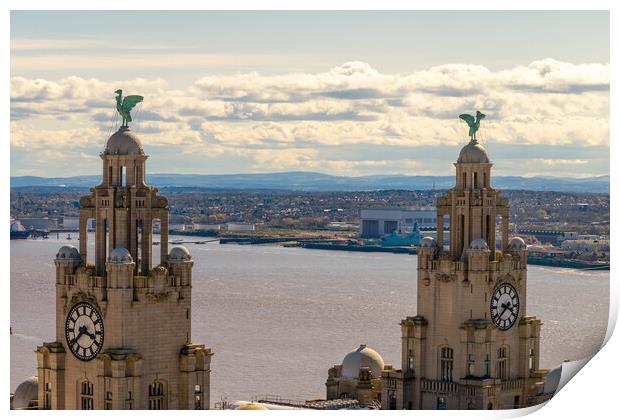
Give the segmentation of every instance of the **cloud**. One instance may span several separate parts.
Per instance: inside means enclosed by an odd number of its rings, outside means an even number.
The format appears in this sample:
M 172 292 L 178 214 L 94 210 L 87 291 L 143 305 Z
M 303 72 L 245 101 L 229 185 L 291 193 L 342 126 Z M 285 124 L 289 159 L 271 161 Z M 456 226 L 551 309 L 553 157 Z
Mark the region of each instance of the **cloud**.
M 142 134 L 143 143 L 153 156 L 175 149 L 179 156 L 239 160 L 256 170 L 281 170 L 300 169 L 363 173 L 425 171 L 433 173 L 433 168 L 422 165 L 424 158 L 402 158 L 389 160 L 364 157 L 355 161 L 330 157 L 326 152 L 327 148 L 402 147 L 412 150 L 423 147 L 455 146 L 466 142 L 467 126 L 456 116 L 479 109 L 488 114 L 478 134 L 484 144 L 544 145 L 557 147 L 558 158 L 539 160 L 538 165 L 553 169 L 573 164 L 591 172 L 594 160 L 568 159 L 560 147 L 607 147 L 609 143 L 609 66 L 605 64 L 575 64 L 546 59 L 499 71 L 492 71 L 480 65 L 448 64 L 406 74 L 384 74 L 363 61 L 348 62 L 323 72 L 264 75 L 254 72 L 231 75 L 207 75 L 182 88 L 172 88 L 162 79 L 138 79 L 123 81 L 107 81 L 70 77 L 59 80 L 33 79 L 17 76 L 11 78 L 11 144 L 13 153 L 50 153 L 72 147 L 86 154 L 102 148 L 106 137 L 111 132 L 115 113 L 114 91 L 120 87 L 127 93 L 145 95 L 145 101 L 134 110 L 133 128 Z

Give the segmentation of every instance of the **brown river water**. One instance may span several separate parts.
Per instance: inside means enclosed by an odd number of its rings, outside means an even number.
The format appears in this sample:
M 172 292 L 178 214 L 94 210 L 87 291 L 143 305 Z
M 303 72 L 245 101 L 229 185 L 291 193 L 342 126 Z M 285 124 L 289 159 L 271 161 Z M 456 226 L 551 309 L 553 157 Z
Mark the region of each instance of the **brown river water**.
M 211 401 L 243 399 L 269 394 L 295 399 L 324 398 L 328 368 L 341 362 L 346 353 L 363 343 L 377 350 L 388 364 L 400 367 L 400 319 L 416 313 L 416 257 L 412 255 L 313 250 L 272 246 L 247 246 L 210 244 L 186 244 L 195 260 L 193 282 L 192 341 L 208 345 L 215 353 L 212 363 Z M 528 315 L 534 315 L 543 320 L 541 352 L 541 367 L 554 368 L 566 359 L 574 360 L 586 357 L 599 350 L 607 328 L 609 300 L 609 271 L 585 271 L 570 269 L 530 266 L 528 276 Z M 11 337 L 11 392 L 24 378 L 35 374 L 36 360 L 34 350 L 41 342 L 54 340 L 54 255 L 63 243 L 77 244 L 77 239 L 67 240 L 63 234 L 60 239 L 11 241 L 11 324 L 14 333 Z M 170 239 L 201 240 L 205 238 L 174 237 Z

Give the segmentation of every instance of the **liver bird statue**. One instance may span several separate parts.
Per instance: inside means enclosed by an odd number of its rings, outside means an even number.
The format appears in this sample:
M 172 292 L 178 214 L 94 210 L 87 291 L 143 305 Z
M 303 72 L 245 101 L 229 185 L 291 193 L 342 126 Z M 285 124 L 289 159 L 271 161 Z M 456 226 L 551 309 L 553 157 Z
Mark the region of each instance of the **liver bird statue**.
M 122 126 L 128 126 L 128 123 L 132 121 L 131 117 L 130 112 L 137 104 L 143 101 L 143 96 L 135 95 L 131 95 L 122 97 L 122 91 L 123 90 L 119 89 L 114 92 L 117 94 L 116 99 L 116 108 L 118 112 L 122 118 Z
M 469 127 L 469 131 L 470 141 L 473 143 L 477 143 L 476 134 L 478 130 L 480 125 L 480 121 L 486 117 L 486 115 L 481 113 L 480 111 L 476 111 L 476 117 L 468 114 L 463 114 L 459 115 L 459 118 L 467 122 Z

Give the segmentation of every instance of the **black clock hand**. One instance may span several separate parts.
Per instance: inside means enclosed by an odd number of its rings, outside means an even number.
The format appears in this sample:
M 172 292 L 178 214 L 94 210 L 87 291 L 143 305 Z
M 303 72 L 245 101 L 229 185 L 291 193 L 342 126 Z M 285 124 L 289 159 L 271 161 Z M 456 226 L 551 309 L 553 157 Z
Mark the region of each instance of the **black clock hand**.
M 80 326 L 79 331 L 79 332 L 75 338 L 69 342 L 69 346 L 70 344 L 72 346 L 85 332 L 82 326 L 81 328 Z

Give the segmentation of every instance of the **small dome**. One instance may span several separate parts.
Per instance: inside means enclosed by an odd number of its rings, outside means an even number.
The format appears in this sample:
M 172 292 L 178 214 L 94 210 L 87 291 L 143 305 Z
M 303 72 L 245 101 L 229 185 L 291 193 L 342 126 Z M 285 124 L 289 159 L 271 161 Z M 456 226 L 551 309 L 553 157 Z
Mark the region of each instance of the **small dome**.
M 419 247 L 424 248 L 434 248 L 438 245 L 437 244 L 435 239 L 429 236 L 422 238 L 419 243 Z
M 28 378 L 19 385 L 16 390 L 13 397 L 11 404 L 11 409 L 24 409 L 28 408 L 32 400 L 38 400 L 38 378 L 35 376 L 33 376 Z
M 509 241 L 508 250 L 523 250 L 527 248 L 527 246 L 522 238 L 518 237 L 514 237 Z
M 125 248 L 116 248 L 112 250 L 109 256 L 108 261 L 110 263 L 125 264 L 132 263 L 133 259 L 129 251 Z
M 485 240 L 481 238 L 478 238 L 473 240 L 470 244 L 470 250 L 480 251 L 480 250 L 484 251 L 488 251 L 489 249 L 488 245 Z
M 249 402 L 251 403 L 246 403 L 238 406 L 235 410 L 269 410 L 263 404 L 255 402 Z
M 108 139 L 104 154 L 113 155 L 143 155 L 144 153 L 141 142 L 135 133 L 131 131 L 128 127 L 122 127 Z
M 347 354 L 343 360 L 341 371 L 341 377 L 345 379 L 358 379 L 360 368 L 365 367 L 370 368 L 373 379 L 380 378 L 384 365 L 384 361 L 379 353 L 363 344 L 355 350 Z
M 79 260 L 80 258 L 80 254 L 78 250 L 75 246 L 69 244 L 61 247 L 56 255 L 56 259 L 59 260 Z
M 457 163 L 462 163 L 466 164 L 470 163 L 477 164 L 486 164 L 490 163 L 486 150 L 479 143 L 472 141 L 466 145 L 461 149 Z
M 561 376 L 562 367 L 560 366 L 550 371 L 547 375 L 544 381 L 543 386 L 543 393 L 547 394 L 551 393 L 555 393 L 559 385 L 560 380 Z
M 192 258 L 188 250 L 185 246 L 175 246 L 170 250 L 169 255 L 168 257 L 169 261 L 188 261 Z

